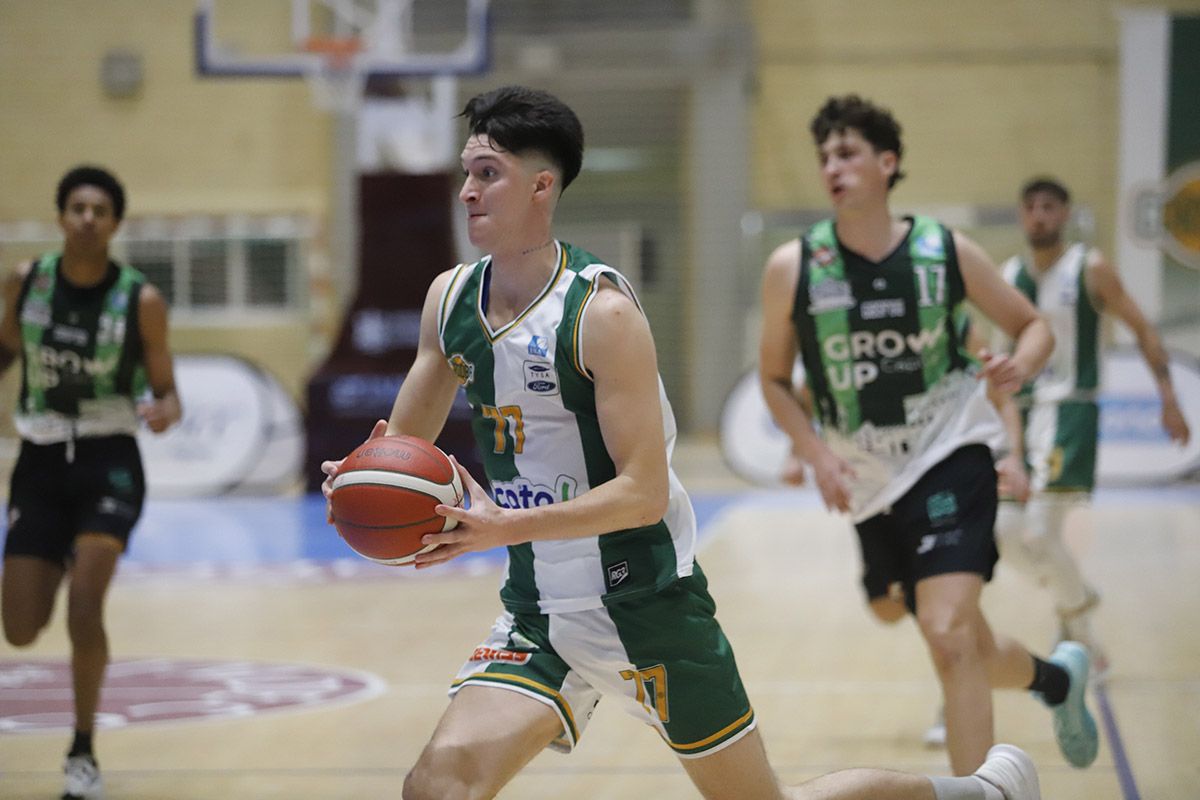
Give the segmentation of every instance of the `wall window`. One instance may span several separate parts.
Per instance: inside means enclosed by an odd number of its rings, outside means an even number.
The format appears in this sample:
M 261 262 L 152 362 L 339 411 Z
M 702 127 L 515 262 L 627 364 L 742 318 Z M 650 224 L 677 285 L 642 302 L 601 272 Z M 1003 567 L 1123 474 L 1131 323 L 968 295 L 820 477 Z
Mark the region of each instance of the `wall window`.
M 219 217 L 198 216 L 175 218 L 128 218 L 111 247 L 114 257 L 144 272 L 169 301 L 173 317 L 231 319 L 253 313 L 307 311 L 307 261 L 311 251 L 313 223 L 309 218 L 285 216 L 259 217 Z M 53 224 L 33 223 L 0 224 L 0 248 L 5 264 L 61 248 L 61 232 Z

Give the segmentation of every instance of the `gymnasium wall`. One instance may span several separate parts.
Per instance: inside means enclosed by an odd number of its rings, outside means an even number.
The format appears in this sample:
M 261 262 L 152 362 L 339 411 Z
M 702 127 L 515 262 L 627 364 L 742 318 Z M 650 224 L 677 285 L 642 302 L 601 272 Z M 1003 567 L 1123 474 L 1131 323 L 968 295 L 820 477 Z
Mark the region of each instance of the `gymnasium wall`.
M 324 216 L 328 203 L 330 121 L 311 107 L 305 84 L 291 81 L 201 81 L 194 74 L 192 50 L 192 0 L 110 0 L 100 3 L 77 0 L 3 0 L 0 4 L 0 198 L 0 221 L 54 221 L 54 185 L 65 170 L 81 161 L 108 165 L 127 186 L 129 217 L 264 213 Z M 175 316 L 172 340 L 177 352 L 216 351 L 237 353 L 274 368 L 290 391 L 299 393 L 308 365 L 309 320 L 305 317 L 195 325 Z M 107 97 L 101 86 L 101 65 L 106 52 L 122 48 L 142 55 L 143 84 L 134 97 Z M 246 37 L 286 37 L 289 21 L 274 4 L 240 3 L 226 18 Z M 27 254 L 12 247 L 0 251 L 0 267 L 7 269 Z
M 890 107 L 904 128 L 906 178 L 894 192 L 897 205 L 1005 204 L 1013 202 L 1018 182 L 1032 172 L 1050 171 L 1059 175 L 1089 202 L 1107 206 L 1115 174 L 1116 86 L 1116 24 L 1111 4 L 1102 0 L 1059 0 L 1055 2 L 949 3 L 921 0 L 896 3 L 760 0 L 754 4 L 760 24 L 761 91 L 756 111 L 754 181 L 756 202 L 767 208 L 823 206 L 808 122 L 826 95 L 855 91 Z
M 896 208 L 1011 207 L 1020 180 L 1043 170 L 1061 176 L 1096 216 L 1096 243 L 1110 250 L 1115 217 L 1118 27 L 1111 0 L 873 1 L 857 0 L 745 0 L 745 12 L 753 19 L 759 68 L 751 86 L 751 205 L 766 211 L 822 208 L 807 120 L 827 95 L 854 90 L 891 106 L 905 127 L 907 179 L 895 191 Z M 194 75 L 191 26 L 193 0 L 53 0 L 0 0 L 0 222 L 53 219 L 53 184 L 68 166 L 84 160 L 109 164 L 131 188 L 131 215 L 278 213 L 312 215 L 319 225 L 328 225 L 333 137 L 330 118 L 312 108 L 305 84 L 287 80 L 200 80 Z M 298 398 L 315 354 L 323 353 L 330 332 L 327 273 L 312 274 L 311 316 L 250 326 L 175 325 L 174 341 L 180 351 L 228 350 L 269 366 Z M 249 2 L 227 5 L 222 21 L 248 44 L 286 37 L 289 26 L 281 4 Z M 100 60 L 113 47 L 141 53 L 145 84 L 133 98 L 107 98 L 100 86 Z M 983 241 L 998 259 L 1020 242 L 1014 229 Z M 1197 1 L 1161 4 L 1182 12 L 1200 10 Z M 10 268 L 14 254 L 0 250 L 0 267 Z M 314 242 L 319 255 L 326 242 L 323 233 Z M 743 267 L 752 281 L 758 265 Z M 685 353 L 684 364 L 705 354 Z
M 327 205 L 329 118 L 310 107 L 307 87 L 296 81 L 200 81 L 194 74 L 192 50 L 192 0 L 106 0 L 100 3 L 83 0 L 5 0 L 0 5 L 0 143 L 4 156 L 0 163 L 0 219 L 39 219 L 52 212 L 53 186 L 66 167 L 85 160 L 109 164 L 132 190 L 131 214 L 217 213 L 274 210 L 323 212 Z M 107 50 L 127 48 L 141 54 L 145 82 L 136 97 L 106 98 L 100 83 L 101 61 Z M 286 37 L 289 22 L 274 4 L 247 2 L 232 8 L 229 21 L 243 36 Z

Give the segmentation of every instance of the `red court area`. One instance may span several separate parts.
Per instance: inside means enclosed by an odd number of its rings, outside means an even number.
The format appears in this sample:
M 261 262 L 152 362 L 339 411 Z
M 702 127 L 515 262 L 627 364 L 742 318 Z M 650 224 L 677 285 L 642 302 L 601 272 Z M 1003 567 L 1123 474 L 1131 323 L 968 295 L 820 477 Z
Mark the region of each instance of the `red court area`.
M 302 664 L 157 658 L 114 661 L 109 667 L 96 727 L 111 729 L 145 724 L 231 718 L 360 701 L 378 695 L 384 688 L 383 680 L 369 673 Z M 70 668 L 66 660 L 0 660 L 0 733 L 29 733 L 72 728 Z

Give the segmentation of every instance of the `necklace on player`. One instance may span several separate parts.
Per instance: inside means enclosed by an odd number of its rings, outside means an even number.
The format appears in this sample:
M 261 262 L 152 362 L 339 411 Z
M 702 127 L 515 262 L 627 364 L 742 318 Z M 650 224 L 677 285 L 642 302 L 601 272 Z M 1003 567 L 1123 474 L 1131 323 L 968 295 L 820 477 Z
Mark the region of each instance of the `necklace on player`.
M 554 239 L 550 239 L 542 244 L 535 247 L 529 248 L 520 252 L 521 256 L 527 255 L 536 252 L 549 246 L 553 243 Z

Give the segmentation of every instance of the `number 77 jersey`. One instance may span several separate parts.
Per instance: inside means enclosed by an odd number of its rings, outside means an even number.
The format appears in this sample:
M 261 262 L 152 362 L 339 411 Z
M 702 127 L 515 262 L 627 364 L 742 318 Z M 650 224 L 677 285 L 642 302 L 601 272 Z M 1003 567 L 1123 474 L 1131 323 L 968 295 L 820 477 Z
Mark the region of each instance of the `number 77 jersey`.
M 438 327 L 441 347 L 472 408 L 472 428 L 496 504 L 510 508 L 527 508 L 569 500 L 616 476 L 614 464 L 605 446 L 596 413 L 594 383 L 584 365 L 581 342 L 586 310 L 602 279 L 610 280 L 637 303 L 627 279 L 585 251 L 566 243 L 556 242 L 558 265 L 545 287 L 523 312 L 501 328 L 493 329 L 486 319 L 485 306 L 492 259 L 457 266 L 440 301 Z M 651 525 L 589 537 L 532 542 L 508 547 L 507 576 L 500 595 L 508 610 L 518 613 L 561 613 L 598 607 L 660 590 L 693 572 L 696 522 L 689 499 L 672 470 L 668 511 L 662 520 Z M 675 422 L 660 379 L 659 386 L 668 461 L 674 443 Z M 646 410 L 630 409 L 630 413 L 653 413 Z

